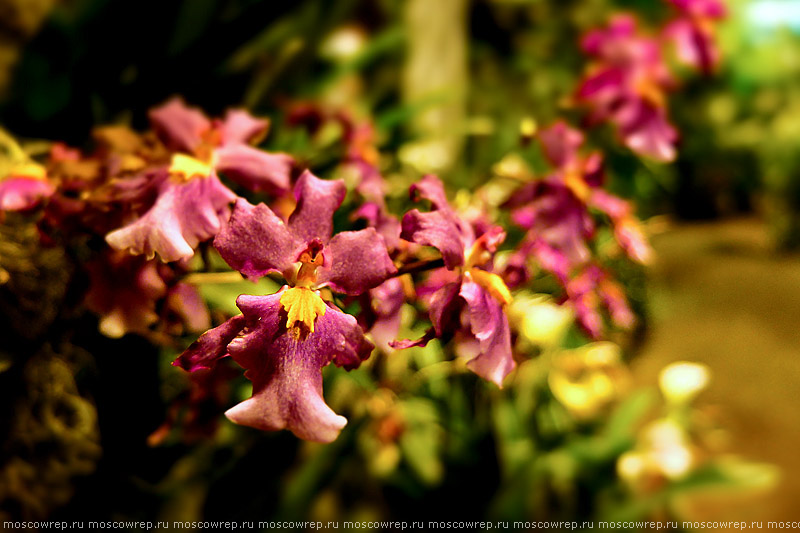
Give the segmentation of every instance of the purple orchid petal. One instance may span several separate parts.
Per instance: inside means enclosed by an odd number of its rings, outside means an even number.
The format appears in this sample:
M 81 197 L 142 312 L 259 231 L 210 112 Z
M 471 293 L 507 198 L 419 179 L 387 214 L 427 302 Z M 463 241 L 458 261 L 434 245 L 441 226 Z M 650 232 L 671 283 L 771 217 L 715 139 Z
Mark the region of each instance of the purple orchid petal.
M 447 284 L 433 294 L 430 300 L 429 307 L 429 314 L 431 322 L 434 326 L 437 337 L 441 337 L 448 333 L 452 333 L 460 327 L 460 312 L 463 304 L 462 300 L 458 298 L 461 284 L 459 279 L 459 281 Z
M 229 223 L 217 236 L 214 241 L 214 246 L 229 265 L 249 278 L 254 280 L 271 272 L 283 272 L 295 262 L 303 243 L 292 234 L 281 219 L 265 204 L 252 205 L 243 198 L 238 198 Z
M 686 65 L 699 70 L 706 74 L 710 74 L 719 63 L 720 59 L 720 53 L 714 40 L 713 30 L 706 25 L 699 24 L 694 20 L 687 18 L 679 18 L 668 25 L 664 30 L 665 37 L 673 42 L 679 61 Z
M 586 211 L 584 204 L 579 200 L 568 186 L 556 179 L 550 179 L 536 182 L 535 199 L 525 206 L 512 211 L 512 221 L 535 235 L 537 239 L 545 242 L 551 247 L 560 251 L 574 264 L 584 263 L 591 255 L 586 243 L 594 231 L 594 223 L 591 217 Z
M 220 182 L 214 173 L 207 177 L 194 178 L 184 183 L 176 183 L 172 180 L 167 180 L 161 185 L 158 198 L 155 203 L 145 215 L 129 225 L 111 232 L 106 237 L 106 241 L 114 248 L 120 250 L 128 249 L 133 253 L 146 255 L 151 258 L 157 252 L 164 262 L 168 262 L 191 258 L 199 242 L 212 238 L 218 233 L 230 214 L 229 204 L 234 201 L 235 195 Z
M 401 224 L 399 219 L 393 215 L 388 213 L 379 203 L 370 202 L 366 202 L 359 207 L 352 215 L 352 219 L 364 219 L 370 227 L 374 227 L 384 239 L 389 249 L 395 249 L 399 244 L 401 229 Z
M 469 313 L 470 329 L 479 342 L 481 354 L 467 362 L 468 368 L 483 378 L 494 383 L 501 388 L 504 379 L 514 368 L 516 364 L 513 359 L 510 338 L 510 330 L 507 318 L 501 304 L 477 283 L 465 280 L 461 285 L 459 295 L 466 301 Z
M 667 0 L 671 3 L 678 9 L 690 15 L 698 17 L 706 17 L 714 19 L 724 18 L 727 14 L 727 9 L 725 3 L 719 0 Z
M 605 109 L 605 111 L 596 112 L 595 121 L 604 120 L 609 113 L 610 115 L 610 109 L 616 101 L 625 94 L 626 73 L 624 69 L 616 67 L 609 67 L 601 70 L 586 78 L 579 86 L 577 93 L 579 99 L 593 102 L 595 106 Z
M 389 343 L 392 348 L 397 350 L 406 349 L 413 347 L 425 347 L 433 339 L 437 336 L 434 328 L 430 328 L 423 336 L 415 340 L 410 339 L 396 340 Z
M 368 202 L 374 203 L 385 209 L 386 184 L 378 169 L 373 165 L 360 159 L 351 163 L 351 167 L 355 168 L 361 179 L 356 187 L 359 194 Z
M 202 143 L 203 134 L 211 129 L 211 122 L 199 109 L 188 107 L 181 98 L 173 98 L 161 106 L 150 110 L 148 114 L 152 127 L 168 147 L 177 150 L 192 153 L 198 145 Z
M 325 247 L 326 254 L 330 254 L 330 268 L 322 268 L 318 273 L 317 280 L 321 287 L 327 285 L 338 292 L 353 295 L 358 295 L 381 284 L 391 275 L 398 272 L 387 252 L 386 245 L 382 236 L 381 237 L 373 227 L 362 230 L 337 233 Z
M 242 143 L 231 143 L 220 147 L 215 150 L 216 162 L 215 168 L 229 178 L 251 191 L 257 192 L 281 193 L 290 189 L 290 177 L 293 159 L 290 155 L 279 153 L 269 153 Z
M 566 284 L 567 297 L 573 307 L 578 324 L 594 339 L 602 338 L 605 329 L 600 309 L 601 304 L 608 309 L 612 322 L 619 327 L 627 329 L 633 326 L 635 322 L 635 317 L 629 307 L 622 288 L 607 275 L 599 266 L 593 264 L 587 266 L 582 272 Z
M 630 204 L 624 200 L 601 189 L 593 190 L 588 200 L 588 204 L 597 209 L 605 213 L 613 221 L 617 221 L 630 216 L 632 209 Z
M 576 161 L 578 149 L 583 142 L 584 138 L 583 134 L 579 131 L 570 127 L 566 122 L 560 120 L 547 128 L 542 130 L 539 134 L 539 138 L 543 148 L 545 156 L 549 160 L 551 164 L 557 167 L 564 167 L 571 164 Z
M 228 346 L 232 340 L 240 334 L 245 326 L 245 318 L 242 314 L 228 320 L 219 326 L 203 333 L 200 338 L 185 350 L 172 364 L 190 372 L 212 368 L 217 361 L 228 354 Z
M 194 332 L 201 332 L 209 329 L 211 325 L 211 320 L 209 310 L 197 288 L 193 285 L 183 282 L 179 282 L 171 287 L 167 296 L 167 306 L 172 312 L 177 314 L 180 320 L 185 326 L 187 330 Z
M 106 249 L 103 253 L 87 263 L 86 268 L 89 278 L 89 287 L 85 295 L 86 307 L 101 316 L 99 330 L 108 337 L 119 338 L 130 332 L 140 333 L 146 332 L 149 326 L 158 320 L 156 312 L 156 303 L 167 293 L 167 287 L 163 279 L 159 274 L 156 262 L 146 260 L 141 256 L 136 257 L 117 251 Z
M 665 111 L 643 100 L 638 100 L 620 110 L 617 117 L 620 133 L 625 143 L 631 150 L 659 161 L 668 162 L 674 160 L 676 155 L 675 144 L 678 138 L 677 130 L 668 122 Z
M 0 210 L 9 211 L 23 211 L 31 209 L 39 205 L 43 199 L 50 197 L 55 192 L 55 188 L 47 181 L 39 179 L 24 177 L 9 177 L 0 181 Z
M 415 199 L 419 197 L 430 201 L 434 210 L 452 211 L 446 196 L 443 184 L 440 179 L 433 175 L 426 175 L 419 181 L 411 186 L 410 191 L 411 197 Z
M 628 217 L 614 224 L 614 233 L 615 239 L 620 246 L 631 259 L 643 264 L 648 264 L 652 261 L 653 255 L 653 251 L 638 221 L 632 217 Z
M 604 170 L 604 157 L 602 153 L 598 151 L 591 152 L 584 161 L 582 167 L 583 179 L 588 186 L 593 188 L 597 188 L 602 186 L 605 179 Z
M 316 318 L 315 331 L 299 339 L 285 327 L 285 319 L 281 314 L 280 293 L 268 296 L 241 296 L 236 302 L 246 318 L 249 329 L 244 335 L 234 340 L 228 348 L 233 359 L 247 370 L 246 375 L 253 383 L 253 396 L 227 411 L 225 415 L 234 422 L 264 430 L 289 429 L 300 438 L 322 442 L 333 442 L 347 422 L 345 418 L 335 414 L 326 404 L 322 396 L 322 368 L 332 361 L 351 369 L 368 357 L 373 347 L 364 337 L 354 318 L 329 305 L 325 314 Z
M 543 269 L 554 274 L 564 285 L 567 281 L 569 274 L 575 263 L 569 259 L 565 253 L 541 239 L 537 239 L 531 244 L 530 252 L 536 259 Z
M 391 278 L 369 292 L 372 311 L 376 317 L 369 332 L 378 347 L 387 354 L 391 350 L 391 342 L 396 338 L 401 325 L 401 311 L 406 299 L 402 280 L 398 278 Z
M 401 238 L 412 242 L 437 248 L 440 252 L 448 269 L 453 269 L 463 264 L 465 248 L 460 229 L 458 225 L 451 214 L 445 211 L 434 211 L 423 213 L 414 208 L 403 216 Z
M 227 111 L 224 120 L 217 127 L 221 137 L 221 142 L 223 146 L 229 144 L 249 144 L 260 141 L 266 133 L 269 127 L 269 120 L 257 118 L 251 115 L 248 111 L 240 109 L 232 109 Z
M 343 180 L 336 180 L 328 181 L 319 179 L 307 170 L 300 177 L 295 187 L 295 197 L 297 201 L 297 205 L 289 220 L 289 227 L 296 236 L 305 241 L 309 241 L 316 238 L 326 242 L 330 239 L 333 228 L 332 215 L 343 201 L 346 193 L 346 189 Z
M 629 306 L 623 290 L 621 286 L 607 277 L 599 282 L 598 294 L 605 307 L 607 308 L 612 321 L 617 326 L 624 329 L 629 329 L 633 327 L 636 321 L 635 316 Z
M 618 40 L 633 37 L 637 26 L 636 19 L 632 16 L 628 14 L 618 14 L 612 17 L 607 28 L 596 29 L 589 32 L 582 41 L 581 46 L 585 52 L 591 55 L 602 55 L 609 42 L 614 42 Z

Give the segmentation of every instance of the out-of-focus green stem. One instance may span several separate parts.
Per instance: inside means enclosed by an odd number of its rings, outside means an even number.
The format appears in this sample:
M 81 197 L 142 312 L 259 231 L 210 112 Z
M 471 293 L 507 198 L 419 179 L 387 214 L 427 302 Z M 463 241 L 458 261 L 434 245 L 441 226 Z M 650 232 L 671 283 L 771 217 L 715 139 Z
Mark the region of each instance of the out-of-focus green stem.
M 407 30 L 407 58 L 403 74 L 403 96 L 407 105 L 441 95 L 441 102 L 418 114 L 412 121 L 412 127 L 421 139 L 421 148 L 426 154 L 419 170 L 435 172 L 443 171 L 453 166 L 461 152 L 463 141 L 459 126 L 464 123 L 468 79 L 467 50 L 467 0 L 408 0 L 405 9 L 405 22 Z

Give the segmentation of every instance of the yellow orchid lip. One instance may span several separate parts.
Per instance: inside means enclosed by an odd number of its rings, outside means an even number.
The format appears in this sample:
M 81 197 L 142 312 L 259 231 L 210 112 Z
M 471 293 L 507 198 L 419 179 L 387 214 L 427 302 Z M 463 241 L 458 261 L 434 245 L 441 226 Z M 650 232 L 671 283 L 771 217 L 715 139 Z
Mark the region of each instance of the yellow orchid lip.
M 325 315 L 327 307 L 322 299 L 317 292 L 305 287 L 295 287 L 285 290 L 280 299 L 280 303 L 287 314 L 287 328 L 291 330 L 297 340 L 305 333 L 310 334 L 314 332 L 317 317 Z

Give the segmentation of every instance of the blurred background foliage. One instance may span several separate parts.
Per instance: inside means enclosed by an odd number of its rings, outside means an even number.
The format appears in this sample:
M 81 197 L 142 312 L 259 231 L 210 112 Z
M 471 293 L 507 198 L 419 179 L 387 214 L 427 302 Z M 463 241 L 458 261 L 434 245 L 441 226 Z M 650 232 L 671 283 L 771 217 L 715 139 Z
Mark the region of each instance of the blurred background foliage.
M 104 339 L 90 318 L 59 315 L 60 303 L 70 299 L 58 254 L 26 249 L 25 225 L 9 218 L 0 262 L 7 272 L 23 258 L 50 277 L 44 295 L 28 291 L 29 308 L 3 310 L 5 347 L 0 347 L 0 386 L 3 448 L 0 517 L 95 519 L 312 518 L 331 520 L 414 517 L 618 519 L 673 516 L 673 496 L 702 487 L 770 485 L 773 470 L 709 459 L 723 450 L 713 418 L 691 407 L 694 391 L 682 396 L 667 384 L 659 391 L 634 389 L 625 361 L 636 349 L 636 337 L 614 338 L 621 345 L 588 343 L 561 308 L 542 294 L 519 295 L 512 316 L 520 331 L 516 347 L 530 355 L 501 391 L 481 381 L 449 358 L 439 345 L 374 356 L 357 371 L 325 370 L 325 391 L 331 407 L 350 421 L 340 438 L 330 446 L 301 442 L 288 433 L 265 434 L 228 423 L 215 411 L 216 432 L 190 440 L 178 429 L 162 426 L 173 403 L 187 393 L 188 378 L 169 365 L 181 348 L 160 350 L 141 338 Z M 650 0 L 363 0 L 272 2 L 253 0 L 205 0 L 117 2 L 109 0 L 5 0 L 0 8 L 0 117 L 3 127 L 21 138 L 59 140 L 80 148 L 90 145 L 93 126 L 119 122 L 146 129 L 146 110 L 177 94 L 214 116 L 234 105 L 273 118 L 267 148 L 290 152 L 320 175 L 334 177 L 342 154 L 341 131 L 327 127 L 314 134 L 286 123 L 291 106 L 312 101 L 374 121 L 391 205 L 404 205 L 407 186 L 425 172 L 438 172 L 453 191 L 501 183 L 505 170 L 521 161 L 541 174 L 545 166 L 536 144 L 520 143 L 520 134 L 564 116 L 579 124 L 582 116 L 570 99 L 586 64 L 577 42 L 585 30 L 604 24 L 612 12 L 628 9 L 655 26 L 668 17 L 668 5 Z M 590 143 L 607 153 L 610 190 L 635 201 L 643 219 L 666 214 L 694 220 L 757 212 L 769 219 L 777 248 L 800 246 L 800 3 L 787 0 L 729 0 L 730 17 L 720 28 L 724 62 L 712 77 L 686 76 L 670 99 L 670 113 L 682 134 L 677 162 L 667 166 L 644 161 L 620 146 L 607 127 L 589 130 Z M 217 313 L 232 313 L 237 294 L 272 293 L 278 286 L 266 279 L 255 292 L 250 283 L 203 286 L 204 296 Z M 643 324 L 647 322 L 643 272 L 626 263 L 617 267 Z M 246 398 L 249 384 L 241 379 L 230 393 L 231 401 Z M 422 333 L 408 310 L 403 333 L 408 337 Z M 60 433 L 47 423 L 50 412 L 65 424 Z M 25 365 L 11 364 L 15 354 L 27 357 Z

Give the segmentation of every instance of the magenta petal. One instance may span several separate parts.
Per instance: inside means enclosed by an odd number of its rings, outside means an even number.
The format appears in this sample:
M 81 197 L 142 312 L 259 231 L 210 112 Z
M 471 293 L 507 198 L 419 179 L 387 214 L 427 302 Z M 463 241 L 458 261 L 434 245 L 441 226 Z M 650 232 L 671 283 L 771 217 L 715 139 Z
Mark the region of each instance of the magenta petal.
M 432 339 L 436 338 L 436 333 L 434 328 L 430 328 L 423 336 L 415 340 L 408 339 L 391 341 L 389 344 L 390 347 L 397 350 L 405 349 L 413 347 L 425 347 Z
M 678 58 L 683 63 L 707 74 L 711 73 L 720 60 L 720 55 L 710 29 L 698 24 L 691 19 L 679 18 L 668 25 L 664 31 L 664 35 L 674 43 Z
M 439 210 L 423 213 L 414 208 L 403 216 L 401 238 L 416 243 L 435 247 L 439 250 L 443 257 L 447 269 L 453 269 L 463 264 L 464 260 L 464 245 L 459 228 L 454 219 L 448 212 Z
M 211 320 L 209 310 L 199 291 L 194 285 L 183 282 L 178 282 L 170 288 L 167 298 L 167 305 L 171 311 L 177 314 L 185 327 L 190 331 L 198 333 L 209 329 L 211 325 Z
M 616 240 L 620 246 L 632 260 L 636 261 L 643 264 L 647 264 L 652 260 L 653 252 L 641 227 L 635 219 L 625 219 L 614 225 L 614 235 Z
M 299 238 L 308 241 L 318 238 L 325 242 L 330 239 L 333 228 L 332 215 L 343 201 L 346 193 L 346 189 L 343 180 L 326 181 L 316 177 L 307 169 L 299 178 L 294 190 L 297 205 L 289 220 L 289 227 Z
M 253 116 L 246 110 L 238 109 L 232 109 L 227 111 L 224 119 L 218 127 L 221 135 L 221 141 L 223 145 L 231 143 L 249 143 L 262 137 L 266 132 L 269 126 L 269 121 L 265 119 L 260 119 Z
M 433 175 L 426 175 L 418 182 L 411 186 L 410 191 L 412 198 L 419 197 L 430 201 L 432 205 L 433 209 L 451 211 L 446 195 L 443 184 L 440 179 Z
M 725 3 L 720 0 L 668 0 L 677 8 L 682 11 L 693 16 L 713 18 L 724 18 L 727 14 L 727 9 Z
M 151 110 L 148 114 L 152 127 L 168 147 L 181 151 L 192 152 L 202 141 L 203 134 L 211 128 L 211 122 L 199 109 L 187 107 L 183 100 L 179 98 L 173 98 L 161 106 Z
M 239 315 L 208 331 L 203 334 L 173 362 L 173 366 L 178 366 L 190 372 L 194 372 L 198 370 L 211 368 L 217 360 L 227 355 L 228 344 L 241 332 L 245 325 L 245 319 L 244 315 Z
M 34 208 L 40 203 L 42 199 L 50 197 L 54 192 L 54 187 L 48 182 L 44 180 L 24 177 L 10 177 L 0 181 L 0 210 L 15 211 L 22 211 Z
M 675 144 L 678 138 L 677 131 L 668 121 L 665 112 L 661 109 L 643 101 L 639 101 L 628 106 L 620 111 L 617 119 L 620 127 L 620 132 L 626 145 L 632 150 L 642 155 L 648 156 L 659 161 L 666 162 L 674 160 L 676 153 Z
M 467 302 L 471 330 L 479 342 L 481 353 L 467 363 L 468 368 L 483 378 L 501 387 L 504 379 L 515 367 L 511 349 L 510 330 L 507 318 L 501 304 L 479 285 L 470 281 L 463 281 L 459 295 Z
M 268 153 L 245 144 L 237 143 L 232 143 L 217 148 L 214 153 L 217 159 L 215 168 L 229 178 L 251 191 L 256 192 L 281 192 L 289 190 L 290 184 L 290 175 L 293 161 L 292 157 L 286 154 L 276 154 Z
M 579 131 L 570 127 L 566 122 L 560 120 L 547 128 L 542 130 L 539 134 L 539 138 L 546 156 L 550 163 L 557 167 L 563 167 L 575 161 L 577 157 L 577 152 L 584 139 L 583 134 Z
M 388 254 L 384 240 L 374 228 L 367 228 L 362 230 L 337 233 L 325 247 L 326 253 L 330 255 L 331 268 L 323 268 L 318 271 L 318 283 L 322 286 L 327 285 L 336 291 L 352 295 L 358 295 L 381 284 L 391 275 L 398 272 Z
M 331 306 L 316 320 L 315 331 L 303 339 L 298 339 L 286 329 L 279 293 L 268 296 L 242 296 L 237 300 L 250 328 L 248 332 L 231 343 L 228 350 L 235 361 L 247 369 L 246 375 L 253 383 L 253 396 L 227 411 L 225 415 L 234 422 L 264 430 L 289 429 L 300 438 L 322 442 L 333 442 L 347 422 L 345 418 L 335 414 L 325 403 L 322 394 L 322 368 L 332 361 L 349 368 L 355 367 L 370 354 L 372 346 L 364 337 L 354 318 Z
M 430 319 L 435 329 L 437 338 L 445 335 L 454 333 L 460 326 L 460 314 L 462 302 L 458 297 L 460 289 L 460 281 L 456 281 L 445 285 L 434 293 L 431 297 L 429 305 L 429 313 Z
M 297 248 L 303 244 L 292 235 L 284 223 L 270 208 L 263 204 L 253 205 L 240 197 L 236 202 L 229 224 L 217 236 L 214 241 L 214 246 L 229 265 L 251 279 L 256 279 L 271 272 L 283 272 L 296 261 Z
M 318 334 L 319 338 L 317 348 L 321 351 L 330 351 L 333 355 L 333 363 L 337 366 L 350 370 L 357 368 L 365 360 L 371 355 L 374 345 L 367 340 L 362 329 L 354 316 L 342 312 L 330 303 L 324 316 L 318 317 L 316 324 L 315 333 L 311 337 Z
M 383 351 L 389 353 L 391 346 L 391 342 L 397 337 L 401 324 L 401 311 L 406 299 L 402 281 L 398 277 L 389 279 L 377 287 L 369 291 L 371 306 L 376 318 L 369 331 L 377 346 Z
M 370 227 L 374 227 L 384 239 L 389 249 L 395 249 L 399 244 L 401 229 L 400 220 L 393 215 L 386 212 L 385 207 L 375 202 L 366 202 L 359 207 L 350 218 L 357 219 L 365 219 Z
M 184 183 L 178 183 L 168 180 L 161 185 L 158 198 L 148 212 L 136 221 L 107 235 L 105 240 L 114 248 L 120 250 L 128 250 L 136 254 L 144 254 L 151 258 L 157 252 L 164 262 L 168 262 L 191 258 L 199 242 L 209 239 L 218 233 L 230 214 L 229 204 L 234 201 L 235 195 L 228 189 L 222 185 L 216 175 L 192 179 Z

